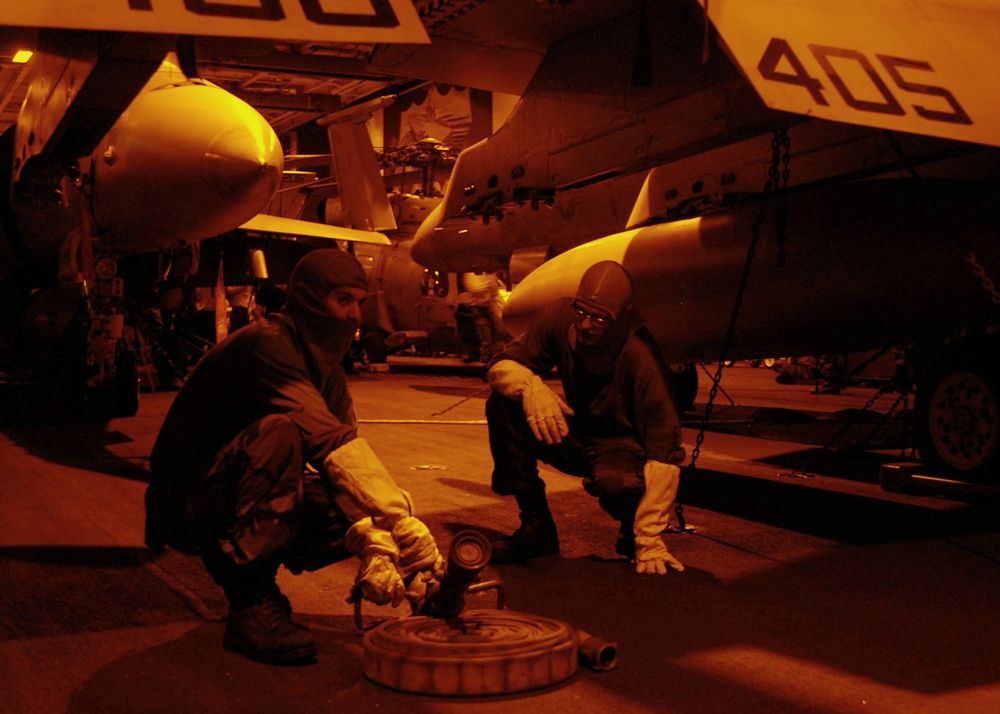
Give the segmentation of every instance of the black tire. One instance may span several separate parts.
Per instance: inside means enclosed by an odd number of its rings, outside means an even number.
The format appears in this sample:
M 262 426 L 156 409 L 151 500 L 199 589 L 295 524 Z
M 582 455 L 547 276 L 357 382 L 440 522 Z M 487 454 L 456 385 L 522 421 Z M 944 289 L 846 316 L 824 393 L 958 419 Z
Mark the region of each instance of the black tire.
M 375 364 L 384 364 L 387 360 L 386 335 L 381 330 L 371 330 L 363 334 L 360 340 L 361 346 L 368 358 L 368 363 Z
M 55 369 L 56 383 L 67 414 L 74 418 L 86 416 L 91 410 L 92 403 L 88 381 L 88 367 L 86 359 L 87 339 L 83 315 L 83 305 L 70 323 L 60 348 L 61 355 L 54 363 L 45 367 Z
M 139 382 L 136 353 L 130 351 L 123 351 L 117 355 L 115 362 L 115 373 L 112 387 L 113 409 L 113 418 L 130 417 L 137 415 L 139 405 Z
M 698 391 L 699 378 L 695 364 L 688 364 L 679 369 L 674 366 L 675 374 L 674 384 L 676 407 L 681 414 L 693 411 Z
M 952 348 L 933 362 L 918 384 L 915 402 L 917 448 L 926 467 L 935 475 L 967 482 L 1000 484 L 1000 349 L 995 341 L 982 339 L 970 339 Z

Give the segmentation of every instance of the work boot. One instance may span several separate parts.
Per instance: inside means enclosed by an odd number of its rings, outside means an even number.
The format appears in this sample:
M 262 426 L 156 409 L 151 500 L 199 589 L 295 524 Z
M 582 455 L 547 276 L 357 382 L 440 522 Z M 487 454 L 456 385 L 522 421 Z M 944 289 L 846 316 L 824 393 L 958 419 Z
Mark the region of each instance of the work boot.
M 314 658 L 317 653 L 316 644 L 305 628 L 292 622 L 285 610 L 287 598 L 284 603 L 273 597 L 267 597 L 242 610 L 230 609 L 223 643 L 224 648 L 260 662 L 279 665 L 297 663 Z
M 272 583 L 268 590 L 266 597 L 273 600 L 277 605 L 279 609 L 286 618 L 291 619 L 293 612 L 291 603 L 288 597 L 283 594 L 276 583 Z M 293 622 L 297 627 L 304 628 L 303 626 Z
M 625 495 L 616 497 L 604 496 L 599 498 L 600 507 L 619 522 L 619 532 L 615 547 L 615 553 L 631 560 L 635 559 L 635 545 L 634 524 L 639 498 L 633 495 Z
M 635 554 L 636 550 L 634 533 L 630 531 L 626 533 L 624 529 L 621 529 L 615 545 L 615 552 L 619 555 L 626 557 L 630 561 L 635 559 Z
M 520 511 L 521 526 L 510 536 L 491 542 L 492 552 L 490 563 L 504 563 L 523 562 L 531 558 L 559 554 L 559 543 L 556 526 L 552 517 L 543 491 L 526 494 L 520 494 L 516 496 Z
M 555 523 L 551 518 L 534 520 L 525 520 L 522 516 L 522 524 L 511 536 L 499 539 L 491 542 L 492 552 L 490 562 L 496 564 L 524 562 L 531 558 L 559 554 L 559 542 Z

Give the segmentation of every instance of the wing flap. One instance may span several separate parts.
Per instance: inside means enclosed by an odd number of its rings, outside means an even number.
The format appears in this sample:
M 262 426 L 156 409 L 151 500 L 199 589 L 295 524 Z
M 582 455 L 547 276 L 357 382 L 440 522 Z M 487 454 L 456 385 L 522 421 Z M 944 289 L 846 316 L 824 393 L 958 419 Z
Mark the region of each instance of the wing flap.
M 388 245 L 390 241 L 384 234 L 372 231 L 366 231 L 328 225 L 315 222 L 281 217 L 264 214 L 259 214 L 238 227 L 243 230 L 263 233 L 292 236 L 320 238 L 325 239 Z

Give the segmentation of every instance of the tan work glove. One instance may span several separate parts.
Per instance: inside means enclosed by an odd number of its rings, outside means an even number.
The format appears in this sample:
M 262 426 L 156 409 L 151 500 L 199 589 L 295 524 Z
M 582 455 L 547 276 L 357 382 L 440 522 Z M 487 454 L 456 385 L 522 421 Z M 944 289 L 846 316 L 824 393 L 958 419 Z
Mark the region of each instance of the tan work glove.
M 406 597 L 411 607 L 412 614 L 425 614 L 424 609 L 429 601 L 433 602 L 440 589 L 441 582 L 445 574 L 445 561 L 440 557 L 431 567 L 416 572 L 412 578 L 407 581 Z
M 560 443 L 569 432 L 569 426 L 564 416 L 573 414 L 572 409 L 530 369 L 513 360 L 505 359 L 493 364 L 488 374 L 490 386 L 499 393 L 509 398 L 521 400 L 530 427 L 536 439 L 550 445 Z
M 338 492 L 336 500 L 338 505 L 352 522 L 357 522 L 366 517 L 371 517 L 375 526 L 389 532 L 398 520 L 412 514 L 412 500 L 409 493 L 399 487 L 364 438 L 358 437 L 329 453 L 323 461 L 324 472 Z
M 345 547 L 361 560 L 353 588 L 347 598 L 347 603 L 354 603 L 359 597 L 379 605 L 391 604 L 395 608 L 406 598 L 406 587 L 397 567 L 400 552 L 390 532 L 376 527 L 371 518 L 364 518 L 353 525 L 345 536 Z
M 407 589 L 394 564 L 388 556 L 376 554 L 362 559 L 359 568 L 354 587 L 346 599 L 348 603 L 354 603 L 359 597 L 379 605 L 391 604 L 394 608 L 400 605 L 407 595 Z
M 406 597 L 414 614 L 421 612 L 428 597 L 433 597 L 439 588 L 440 581 L 444 574 L 445 562 L 438 549 L 435 540 L 426 525 L 416 517 L 411 516 L 400 519 L 394 526 L 391 535 L 400 551 L 399 562 L 399 570 L 407 587 Z
M 428 569 L 432 570 L 439 566 L 443 567 L 443 559 L 436 545 L 435 540 L 426 525 L 416 517 L 408 516 L 399 520 L 392 529 L 391 536 L 399 550 L 399 569 L 404 580 L 414 573 Z
M 634 528 L 636 551 L 636 573 L 665 575 L 668 568 L 678 571 L 683 571 L 684 567 L 667 549 L 664 533 L 669 524 L 670 516 L 679 485 L 680 469 L 677 465 L 650 460 L 644 466 L 643 473 L 646 489 L 637 508 Z

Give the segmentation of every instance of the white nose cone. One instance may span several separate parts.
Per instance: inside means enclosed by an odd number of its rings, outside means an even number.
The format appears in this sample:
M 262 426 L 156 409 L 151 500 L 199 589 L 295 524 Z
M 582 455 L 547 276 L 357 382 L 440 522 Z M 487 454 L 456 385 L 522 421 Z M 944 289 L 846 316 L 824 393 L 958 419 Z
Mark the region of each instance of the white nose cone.
M 283 158 L 276 137 L 267 136 L 265 132 L 271 127 L 256 127 L 251 123 L 223 129 L 209 144 L 202 158 L 202 168 L 206 182 L 219 197 L 227 197 L 233 200 L 269 200 L 273 192 L 280 183 Z
M 263 210 L 280 184 L 283 170 L 283 153 L 277 136 L 263 117 L 245 102 L 213 85 L 195 81 L 168 84 L 139 95 L 100 144 L 93 157 L 94 190 L 93 199 L 95 219 L 111 244 L 128 251 L 150 250 L 163 245 L 200 240 L 230 231 Z

